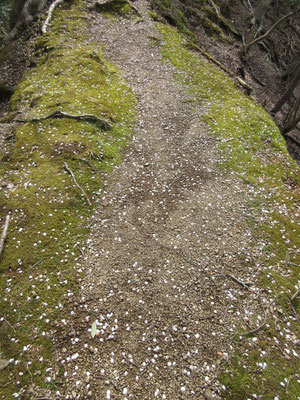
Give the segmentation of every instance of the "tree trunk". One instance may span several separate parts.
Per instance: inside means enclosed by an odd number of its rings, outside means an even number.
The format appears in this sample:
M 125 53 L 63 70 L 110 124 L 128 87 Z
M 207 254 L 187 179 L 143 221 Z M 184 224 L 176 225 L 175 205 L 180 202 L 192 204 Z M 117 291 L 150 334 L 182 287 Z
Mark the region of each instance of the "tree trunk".
M 299 82 L 300 80 L 300 64 L 299 64 L 295 74 L 288 87 L 286 91 L 270 112 L 273 114 L 276 114 L 288 100 L 292 94 L 295 88 Z

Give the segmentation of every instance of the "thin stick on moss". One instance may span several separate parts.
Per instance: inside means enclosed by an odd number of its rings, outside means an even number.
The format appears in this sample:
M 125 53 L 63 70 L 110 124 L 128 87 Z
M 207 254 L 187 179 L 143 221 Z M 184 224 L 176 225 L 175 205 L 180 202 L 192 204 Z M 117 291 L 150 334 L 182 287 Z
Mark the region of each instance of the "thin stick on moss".
M 251 91 L 254 89 L 243 80 L 237 76 L 231 71 L 221 63 L 218 61 L 212 56 L 190 40 L 186 38 L 184 39 L 188 42 L 192 49 L 199 51 L 201 54 L 225 72 L 232 78 L 241 86 L 245 89 L 247 94 L 250 95 Z
M 52 113 L 46 116 L 37 118 L 27 119 L 16 119 L 13 121 L 20 122 L 37 122 L 42 121 L 47 119 L 56 118 L 60 119 L 63 118 L 73 119 L 83 121 L 81 120 L 96 122 L 102 127 L 100 128 L 107 129 L 111 127 L 111 126 L 110 122 L 104 119 L 100 119 L 100 118 L 94 115 L 90 114 L 75 115 L 66 113 L 62 111 L 58 110 L 57 110 Z
M 291 298 L 291 302 L 292 301 L 298 297 L 300 293 L 300 287 Z
M 73 172 L 70 168 L 66 162 L 64 162 L 64 167 L 66 171 L 70 174 L 76 186 L 80 189 L 87 201 L 89 205 L 90 207 L 91 205 L 91 203 L 83 188 L 80 186 L 76 180 L 76 179 Z
M 128 1 L 128 3 L 130 6 L 136 13 L 138 15 L 141 17 L 144 17 L 142 15 L 137 8 L 137 7 L 134 6 L 131 1 Z
M 260 300 L 261 306 L 263 310 L 264 314 L 264 320 L 262 324 L 256 328 L 252 330 L 243 333 L 239 336 L 246 336 L 251 335 L 257 333 L 265 328 L 267 320 L 267 316 L 270 308 L 271 306 L 275 301 L 278 296 L 275 296 L 275 297 L 270 303 L 267 307 L 264 307 L 262 303 L 261 298 Z
M 16 331 L 15 328 L 8 322 L 10 321 L 8 321 L 3 317 L 2 316 L 3 321 L 7 323 L 6 324 L 10 326 L 13 330 L 16 335 Z
M 10 219 L 10 215 L 8 214 L 6 218 L 5 222 L 1 236 L 0 241 L 0 257 L 3 251 L 6 238 L 9 224 Z
M 52 19 L 52 15 L 56 7 L 64 1 L 65 0 L 55 0 L 51 5 L 48 11 L 48 14 L 46 19 L 41 29 L 43 34 L 45 34 L 50 23 L 51 17 Z
M 266 324 L 267 317 L 267 313 L 265 312 L 264 322 L 258 327 L 254 329 L 241 334 L 240 336 L 246 336 L 257 333 L 263 329 L 265 328 Z

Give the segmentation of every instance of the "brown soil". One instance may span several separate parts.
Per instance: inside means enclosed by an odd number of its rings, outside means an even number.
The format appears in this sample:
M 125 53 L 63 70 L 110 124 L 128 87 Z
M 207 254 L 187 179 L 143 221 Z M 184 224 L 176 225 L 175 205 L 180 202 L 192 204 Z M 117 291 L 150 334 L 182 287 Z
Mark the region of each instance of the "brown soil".
M 192 107 L 184 88 L 173 80 L 173 67 L 162 62 L 160 52 L 146 37 L 154 34 L 153 24 L 147 13 L 147 0 L 141 0 L 136 4 L 144 19 L 138 23 L 128 19 L 109 20 L 95 13 L 90 21 L 89 31 L 92 39 L 105 47 L 105 56 L 115 63 L 133 87 L 139 100 L 138 119 L 132 143 L 124 154 L 124 161 L 107 179 L 105 188 L 100 195 L 98 207 L 91 221 L 92 229 L 84 256 L 77 268 L 82 272 L 81 297 L 72 302 L 72 316 L 62 319 L 60 338 L 57 343 L 56 362 L 50 375 L 62 367 L 65 371 L 64 380 L 65 388 L 61 394 L 65 399 L 202 399 L 208 386 L 212 389 L 214 398 L 220 398 L 220 385 L 215 378 L 220 367 L 235 350 L 229 337 L 242 317 L 247 318 L 241 305 L 255 295 L 255 288 L 250 292 L 232 279 L 232 275 L 246 281 L 253 279 L 254 272 L 251 268 L 251 258 L 256 252 L 245 221 L 249 216 L 247 204 L 251 195 L 234 174 L 227 175 L 218 169 L 219 154 L 215 145 L 215 139 L 209 136 L 199 119 L 203 109 Z M 92 340 L 90 329 L 95 320 L 97 325 L 97 334 Z M 241 260 L 249 265 L 247 272 L 241 269 Z

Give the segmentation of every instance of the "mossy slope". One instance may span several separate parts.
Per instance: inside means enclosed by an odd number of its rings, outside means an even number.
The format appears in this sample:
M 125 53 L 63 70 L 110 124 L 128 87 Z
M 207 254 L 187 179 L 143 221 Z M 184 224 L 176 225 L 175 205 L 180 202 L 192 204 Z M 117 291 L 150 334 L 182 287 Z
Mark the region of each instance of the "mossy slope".
M 281 399 L 296 399 L 298 387 L 297 376 L 299 369 L 299 355 L 289 349 L 294 346 L 294 340 L 299 334 L 299 325 L 289 300 L 296 291 L 299 275 L 299 228 L 297 224 L 297 204 L 299 200 L 299 187 L 297 181 L 299 177 L 299 167 L 289 156 L 283 139 L 275 124 L 263 108 L 236 88 L 233 80 L 188 49 L 185 39 L 172 28 L 158 23 L 157 28 L 163 38 L 161 50 L 164 59 L 176 66 L 176 78 L 186 86 L 194 103 L 202 103 L 208 108 L 203 118 L 211 134 L 217 137 L 221 157 L 218 167 L 235 172 L 249 186 L 253 196 L 251 203 L 253 213 L 260 216 L 260 224 L 249 220 L 249 226 L 257 240 L 264 243 L 262 265 L 258 285 L 272 298 L 276 297 L 275 318 L 270 318 L 265 329 L 259 333 L 257 342 L 246 340 L 238 344 L 240 351 L 220 377 L 225 386 L 222 398 L 239 400 L 253 398 L 273 399 L 277 396 Z M 298 310 L 299 303 L 294 300 L 293 307 Z
M 228 19 L 229 13 L 229 9 L 228 2 L 223 0 L 218 0 L 214 1 L 208 0 L 151 0 L 150 2 L 152 10 L 162 18 L 173 26 L 177 27 L 179 31 L 195 42 L 196 38 L 195 33 L 202 29 L 209 36 L 216 40 L 223 42 L 232 42 L 233 39 L 239 36 Z M 153 19 L 157 21 L 157 17 L 152 13 Z
M 11 364 L 0 374 L 0 398 L 7 399 L 14 393 L 22 392 L 22 387 L 39 386 L 59 389 L 59 380 L 45 380 L 45 370 L 51 365 L 52 337 L 59 334 L 54 328 L 56 319 L 63 319 L 64 298 L 72 296 L 77 287 L 72 266 L 78 257 L 80 245 L 87 231 L 87 218 L 91 212 L 87 199 L 64 168 L 65 162 L 73 172 L 76 180 L 92 203 L 102 184 L 102 173 L 120 161 L 120 152 L 129 137 L 134 117 L 135 99 L 130 88 L 115 68 L 104 59 L 102 51 L 85 37 L 85 3 L 78 1 L 70 8 L 66 5 L 56 10 L 49 32 L 35 41 L 37 66 L 27 73 L 11 99 L 11 109 L 27 119 L 43 117 L 57 110 L 75 115 L 90 114 L 110 121 L 111 128 L 104 130 L 95 122 L 67 119 L 52 119 L 18 124 L 14 132 L 15 137 L 8 154 L 3 157 L 0 173 L 4 180 L 0 201 L 0 209 L 2 221 L 10 211 L 11 221 L 5 248 L 1 260 L 0 288 L 3 294 L 0 301 L 2 315 L 0 336 L 2 357 L 11 359 Z

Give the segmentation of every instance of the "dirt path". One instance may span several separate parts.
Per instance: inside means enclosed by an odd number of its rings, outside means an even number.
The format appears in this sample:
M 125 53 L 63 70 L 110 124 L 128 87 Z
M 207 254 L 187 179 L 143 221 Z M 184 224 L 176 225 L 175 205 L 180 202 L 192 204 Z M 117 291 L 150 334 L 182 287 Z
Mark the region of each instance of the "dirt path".
M 134 89 L 139 99 L 138 119 L 132 144 L 125 154 L 124 162 L 107 178 L 106 190 L 101 193 L 97 210 L 92 220 L 92 232 L 88 241 L 88 248 L 80 266 L 83 272 L 80 304 L 74 304 L 73 316 L 67 324 L 73 324 L 73 336 L 59 347 L 57 357 L 58 366 L 64 366 L 67 392 L 62 395 L 69 399 L 179 399 L 202 398 L 206 387 L 212 383 L 220 365 L 232 350 L 228 335 L 240 317 L 234 310 L 238 306 L 241 287 L 225 275 L 229 273 L 243 277 L 239 265 L 241 258 L 245 259 L 251 238 L 244 224 L 247 214 L 245 189 L 233 175 L 225 176 L 217 168 L 219 154 L 215 147 L 214 138 L 210 137 L 199 120 L 202 110 L 191 103 L 183 88 L 174 81 L 172 66 L 162 63 L 159 48 L 153 46 L 146 36 L 156 34 L 147 12 L 147 1 L 141 0 L 136 4 L 145 19 L 137 24 L 132 20 L 111 21 L 96 13 L 90 25 L 91 36 L 106 46 L 105 55 L 118 66 Z M 96 319 L 98 332 L 93 341 L 88 330 Z M 211 387 L 218 399 L 218 382 L 214 381 Z

